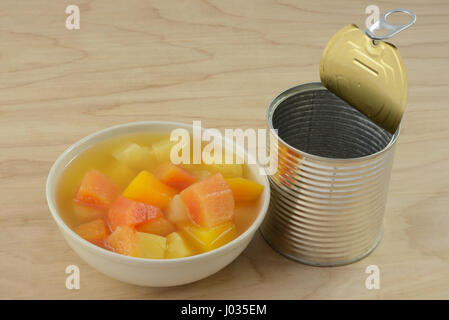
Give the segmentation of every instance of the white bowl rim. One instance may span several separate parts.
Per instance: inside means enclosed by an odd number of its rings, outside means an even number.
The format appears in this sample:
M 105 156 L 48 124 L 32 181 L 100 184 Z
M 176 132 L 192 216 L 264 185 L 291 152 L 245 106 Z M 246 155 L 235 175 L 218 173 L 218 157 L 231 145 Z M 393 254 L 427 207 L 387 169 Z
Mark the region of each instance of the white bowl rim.
M 51 195 L 52 186 L 58 183 L 60 179 L 56 179 L 56 168 L 60 166 L 63 159 L 74 149 L 79 147 L 95 137 L 105 134 L 105 133 L 123 128 L 132 127 L 158 125 L 174 126 L 192 129 L 192 125 L 186 123 L 170 121 L 140 121 L 138 122 L 130 122 L 109 127 L 95 132 L 79 140 L 70 146 L 61 154 L 58 157 L 50 169 L 46 182 L 46 195 L 47 203 L 53 218 L 57 224 L 62 229 L 83 247 L 104 257 L 126 264 L 156 264 L 162 266 L 175 264 L 183 262 L 192 262 L 196 260 L 206 259 L 214 255 L 218 255 L 222 252 L 234 249 L 241 242 L 257 230 L 262 222 L 267 212 L 270 199 L 270 187 L 267 175 L 263 175 L 264 195 L 264 199 L 258 213 L 257 217 L 249 227 L 239 236 L 228 243 L 220 247 L 210 251 L 187 257 L 170 259 L 162 259 L 140 258 L 119 254 L 100 247 L 82 238 L 67 225 L 59 215 L 55 199 Z M 240 145 L 235 142 L 236 150 L 239 149 L 249 158 L 255 162 L 258 169 L 262 168 L 251 153 Z M 224 141 L 229 141 L 224 137 Z

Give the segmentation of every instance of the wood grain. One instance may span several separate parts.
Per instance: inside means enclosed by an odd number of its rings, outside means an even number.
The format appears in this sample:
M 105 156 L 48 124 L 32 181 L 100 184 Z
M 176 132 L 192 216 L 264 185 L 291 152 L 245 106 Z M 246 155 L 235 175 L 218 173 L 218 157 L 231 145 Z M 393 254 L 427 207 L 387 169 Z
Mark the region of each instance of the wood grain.
M 26 1 L 2 0 L 0 8 L 0 163 L 0 298 L 137 299 L 219 298 L 362 299 L 449 298 L 449 124 L 448 92 L 449 88 L 449 4 L 446 0 L 418 1 L 325 1 L 265 0 L 113 1 L 101 0 L 79 1 Z M 207 279 L 177 288 L 144 288 L 127 285 L 106 277 L 84 263 L 66 244 L 51 217 L 46 204 L 44 189 L 46 176 L 53 162 L 62 151 L 80 138 L 100 129 L 122 123 L 141 120 L 172 120 L 188 122 L 199 119 L 208 127 L 265 127 L 265 110 L 271 99 L 282 90 L 297 84 L 319 80 L 318 66 L 321 53 L 327 41 L 337 29 L 351 22 L 364 25 L 365 6 L 377 3 L 382 11 L 404 6 L 417 14 L 417 24 L 391 40 L 399 47 L 407 69 L 409 81 L 409 99 L 395 158 L 386 213 L 384 238 L 374 253 L 360 262 L 337 268 L 315 268 L 295 263 L 274 252 L 258 234 L 244 253 L 228 267 Z M 70 31 L 65 28 L 65 7 L 70 4 L 78 4 L 81 11 L 81 29 Z M 81 268 L 81 289 L 69 291 L 65 287 L 65 267 L 74 263 Z M 371 264 L 377 264 L 381 271 L 380 290 L 365 289 L 365 267 Z

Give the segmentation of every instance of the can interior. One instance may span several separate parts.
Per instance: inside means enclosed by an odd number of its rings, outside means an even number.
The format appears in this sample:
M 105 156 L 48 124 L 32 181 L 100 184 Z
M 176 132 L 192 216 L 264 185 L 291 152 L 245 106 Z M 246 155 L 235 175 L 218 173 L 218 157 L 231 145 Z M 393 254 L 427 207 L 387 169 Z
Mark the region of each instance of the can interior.
M 341 158 L 345 159 L 363 157 L 380 151 L 386 147 L 392 139 L 393 135 L 372 122 L 369 118 L 337 96 L 324 88 L 301 91 L 286 98 L 278 104 L 272 114 L 271 122 L 273 128 L 278 130 L 278 136 L 289 145 L 301 151 L 318 156 L 330 158 Z

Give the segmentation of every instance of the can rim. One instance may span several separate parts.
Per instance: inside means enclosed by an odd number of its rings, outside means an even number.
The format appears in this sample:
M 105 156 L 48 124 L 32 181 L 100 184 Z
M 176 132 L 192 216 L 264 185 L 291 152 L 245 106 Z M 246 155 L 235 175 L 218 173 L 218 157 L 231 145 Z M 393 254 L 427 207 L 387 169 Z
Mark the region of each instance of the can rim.
M 393 147 L 399 136 L 401 124 L 399 125 L 396 131 L 391 138 L 389 142 L 383 149 L 371 154 L 360 157 L 346 158 L 334 158 L 319 156 L 301 150 L 292 146 L 280 137 L 273 126 L 273 115 L 278 106 L 285 100 L 294 95 L 303 92 L 311 90 L 328 90 L 319 82 L 311 82 L 293 86 L 279 93 L 270 103 L 267 110 L 267 116 L 266 120 L 269 128 L 273 135 L 289 149 L 305 157 L 321 161 L 350 162 L 361 161 L 375 157 L 384 153 Z

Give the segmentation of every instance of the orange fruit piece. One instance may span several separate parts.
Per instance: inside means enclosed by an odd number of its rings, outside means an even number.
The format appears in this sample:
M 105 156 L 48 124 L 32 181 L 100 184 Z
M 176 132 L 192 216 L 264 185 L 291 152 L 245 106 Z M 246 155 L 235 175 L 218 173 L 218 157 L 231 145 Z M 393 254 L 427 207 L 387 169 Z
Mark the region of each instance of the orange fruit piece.
M 257 200 L 264 188 L 263 186 L 257 183 L 250 180 L 243 178 L 240 177 L 236 178 L 231 178 L 225 179 L 228 185 L 232 191 L 234 198 L 235 202 L 251 202 Z
M 197 178 L 191 173 L 187 170 L 179 166 L 173 164 L 168 162 L 163 164 L 157 168 L 155 172 L 155 176 L 161 181 L 167 185 L 178 190 L 182 190 L 189 186 L 197 181 Z
M 106 225 L 102 219 L 97 219 L 86 223 L 84 223 L 74 228 L 74 230 L 77 234 L 83 238 L 88 241 L 97 241 L 105 239 L 108 235 L 108 230 L 106 226 Z
M 155 206 L 140 202 L 130 200 L 120 195 L 113 203 L 110 208 L 108 212 L 108 222 L 111 229 L 113 232 L 119 226 L 128 226 L 132 227 L 153 220 L 160 218 L 163 216 L 162 210 Z
M 108 236 L 104 241 L 105 247 L 117 253 L 132 256 L 137 256 L 137 237 L 136 232 L 133 228 L 126 226 L 120 226 L 115 229 L 115 231 Z
M 112 181 L 104 174 L 97 170 L 89 170 L 84 176 L 82 180 L 79 188 L 74 198 L 75 202 L 82 204 L 104 209 L 108 208 L 111 203 L 115 200 L 119 193 L 118 189 Z
M 180 194 L 182 199 L 188 208 L 190 216 L 195 223 L 204 227 L 212 227 L 232 219 L 234 212 L 234 208 L 235 204 L 232 192 L 222 175 L 219 173 L 210 176 L 204 180 L 196 183 L 185 189 Z
M 173 197 L 177 192 L 176 190 L 168 186 L 162 182 L 157 179 L 154 175 L 147 171 L 143 170 L 134 178 L 122 194 L 123 197 L 136 201 L 145 203 L 156 206 L 164 210 L 168 204 Z
M 176 231 L 176 227 L 168 220 L 163 217 L 159 217 L 161 218 L 153 219 L 151 220 L 142 224 L 137 227 L 137 231 L 154 234 L 162 236 L 166 236 L 171 233 L 175 231 Z

